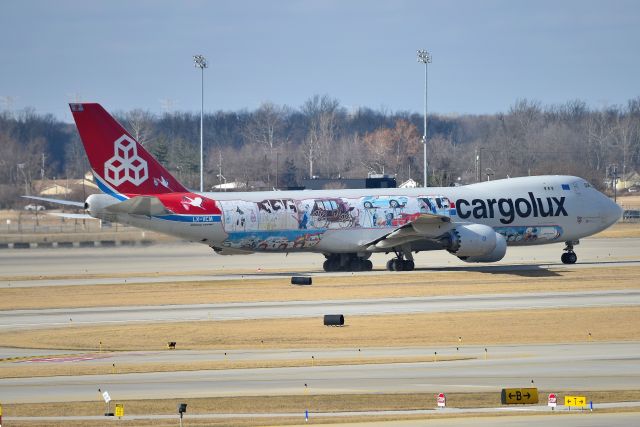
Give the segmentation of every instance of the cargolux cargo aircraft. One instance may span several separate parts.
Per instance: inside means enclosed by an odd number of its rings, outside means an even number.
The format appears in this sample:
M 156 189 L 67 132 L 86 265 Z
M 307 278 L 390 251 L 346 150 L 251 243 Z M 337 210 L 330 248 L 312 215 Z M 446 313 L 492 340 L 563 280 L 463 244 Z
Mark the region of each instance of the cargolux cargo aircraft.
M 393 271 L 414 270 L 413 254 L 420 251 L 445 250 L 466 262 L 494 262 L 503 259 L 508 246 L 531 245 L 566 242 L 561 262 L 571 265 L 578 260 L 573 248 L 580 239 L 606 229 L 621 217 L 621 208 L 581 178 L 570 176 L 537 176 L 506 179 L 455 187 L 438 187 L 407 189 L 368 189 L 198 193 L 183 186 L 97 103 L 73 103 L 70 107 L 91 165 L 96 182 L 103 193 L 89 196 L 83 205 L 90 216 L 171 235 L 210 246 L 216 253 L 224 255 L 248 254 L 258 252 L 315 252 L 325 256 L 324 271 L 371 270 L 373 265 L 368 259 L 373 252 L 394 253 L 394 257 L 387 262 L 387 269 Z

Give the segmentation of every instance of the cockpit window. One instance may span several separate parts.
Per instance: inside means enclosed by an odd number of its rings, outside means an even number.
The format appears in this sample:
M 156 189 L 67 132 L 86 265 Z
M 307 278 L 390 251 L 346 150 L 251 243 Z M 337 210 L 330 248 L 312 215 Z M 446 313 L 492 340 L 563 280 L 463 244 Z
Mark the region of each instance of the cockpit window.
M 590 183 L 589 185 L 589 183 L 585 181 L 584 183 L 584 187 L 586 188 L 590 188 L 592 187 Z

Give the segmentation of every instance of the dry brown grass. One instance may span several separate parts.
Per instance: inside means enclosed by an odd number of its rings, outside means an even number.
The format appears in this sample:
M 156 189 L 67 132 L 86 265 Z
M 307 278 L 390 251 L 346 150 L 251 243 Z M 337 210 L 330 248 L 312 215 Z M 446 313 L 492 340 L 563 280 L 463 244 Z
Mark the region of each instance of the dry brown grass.
M 186 401 L 188 405 L 188 414 L 217 413 L 221 414 L 248 413 L 279 413 L 298 412 L 302 414 L 305 409 L 315 412 L 430 409 L 435 407 L 435 397 L 433 393 L 365 394 L 318 395 L 312 394 L 304 394 L 301 389 L 301 394 L 282 396 L 248 396 L 177 399 L 140 400 L 118 401 L 124 404 L 126 414 L 132 415 L 141 414 L 174 414 L 178 404 Z M 4 404 L 4 416 L 22 416 L 73 415 L 77 416 L 98 415 L 104 413 L 104 404 L 96 393 L 96 401 L 62 403 L 14 404 Z M 475 393 L 447 393 L 447 405 L 456 408 L 500 407 L 500 393 L 496 391 Z M 599 403 L 610 402 L 635 401 L 640 400 L 640 390 L 600 391 L 570 391 L 554 390 L 561 402 L 565 394 L 584 395 L 589 399 Z M 538 390 L 542 400 L 549 391 Z
M 245 302 L 365 298 L 370 299 L 390 297 L 426 296 L 558 291 L 560 281 L 563 291 L 618 289 L 635 289 L 640 287 L 640 267 L 618 267 L 609 269 L 602 268 L 584 269 L 552 269 L 488 272 L 431 272 L 427 275 L 423 272 L 393 276 L 385 275 L 360 275 L 340 277 L 315 277 L 313 286 L 291 286 L 288 277 L 270 280 L 241 280 L 194 282 L 42 287 L 0 289 L 0 310 L 28 309 L 143 305 Z
M 106 350 L 157 350 L 165 348 L 166 341 L 177 341 L 181 349 L 218 349 L 222 350 L 256 348 L 344 348 L 416 346 L 456 346 L 458 336 L 463 336 L 464 344 L 549 343 L 580 342 L 587 340 L 587 333 L 591 332 L 593 341 L 619 341 L 640 340 L 640 306 L 610 308 L 606 307 L 503 311 L 441 313 L 347 317 L 345 327 L 324 327 L 320 318 L 273 319 L 230 321 L 215 321 L 107 326 L 70 326 L 62 328 L 0 333 L 0 341 L 5 346 L 29 348 L 97 350 L 99 339 Z M 580 329 L 561 327 L 565 324 L 580 325 Z M 612 324 L 625 325 L 625 328 L 611 328 Z
M 622 195 L 618 195 L 617 199 L 617 203 L 625 209 L 640 209 L 640 195 L 630 195 L 630 193 L 623 193 Z
M 273 368 L 289 367 L 376 364 L 429 362 L 444 361 L 468 360 L 473 358 L 451 355 L 438 355 L 436 360 L 435 355 L 425 355 L 421 356 L 373 357 L 349 358 L 326 358 L 279 360 L 234 360 L 212 361 L 198 361 L 186 363 L 128 363 L 115 366 L 111 363 L 81 364 L 41 364 L 29 365 L 7 361 L 0 361 L 0 378 L 28 378 L 32 377 L 93 375 L 162 372 L 237 369 Z
M 598 238 L 636 238 L 640 237 L 640 222 L 619 222 L 611 227 L 591 237 Z
M 198 398 L 188 399 L 188 413 L 270 413 L 303 412 L 305 407 L 315 412 L 342 411 L 399 410 L 426 409 L 436 407 L 434 393 L 376 394 L 304 395 L 301 389 L 301 394 L 282 396 L 249 396 Z M 104 404 L 96 394 L 96 401 L 86 402 L 23 404 L 10 404 L 4 405 L 6 416 L 44 416 L 54 414 L 79 415 L 98 415 L 104 412 Z M 447 404 L 452 407 L 463 408 L 497 407 L 501 405 L 499 392 L 483 392 L 479 393 L 447 393 Z M 178 404 L 185 400 L 177 399 L 161 399 L 159 400 L 134 400 L 119 402 L 125 404 L 125 414 L 174 414 Z M 635 401 L 640 399 L 640 390 L 622 390 L 620 391 L 574 391 L 568 392 L 556 391 L 561 402 L 565 394 L 585 395 L 590 400 L 602 403 L 607 402 Z M 538 395 L 543 396 L 548 392 L 540 390 Z

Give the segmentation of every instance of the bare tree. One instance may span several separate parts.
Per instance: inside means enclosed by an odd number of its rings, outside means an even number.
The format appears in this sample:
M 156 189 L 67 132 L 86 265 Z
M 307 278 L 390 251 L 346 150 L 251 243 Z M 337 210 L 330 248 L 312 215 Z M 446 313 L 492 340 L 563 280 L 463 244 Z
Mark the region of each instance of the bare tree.
M 153 125 L 156 118 L 150 112 L 139 109 L 135 109 L 126 114 L 126 119 L 133 137 L 143 146 L 152 140 L 153 130 Z
M 335 135 L 337 130 L 337 116 L 339 112 L 339 102 L 335 99 L 331 98 L 326 95 L 321 96 L 316 95 L 306 101 L 302 107 L 302 112 L 305 116 L 307 120 L 308 130 L 304 143 L 305 147 L 305 156 L 309 164 L 309 175 L 311 178 L 314 174 L 314 164 L 319 161 L 326 167 L 330 163 L 328 154 L 335 139 Z

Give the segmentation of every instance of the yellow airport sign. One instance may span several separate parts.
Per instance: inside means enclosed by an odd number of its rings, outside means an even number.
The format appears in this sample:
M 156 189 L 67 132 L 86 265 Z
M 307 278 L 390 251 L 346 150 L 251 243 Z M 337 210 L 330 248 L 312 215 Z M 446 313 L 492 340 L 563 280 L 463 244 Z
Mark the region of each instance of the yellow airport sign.
M 574 407 L 583 407 L 587 406 L 586 396 L 572 396 L 568 395 L 566 396 L 565 397 L 565 406 Z
M 123 417 L 124 415 L 124 405 L 122 404 L 116 404 L 115 407 L 115 416 L 118 417 Z
M 507 388 L 502 390 L 501 398 L 502 404 L 538 404 L 538 392 L 537 388 Z

